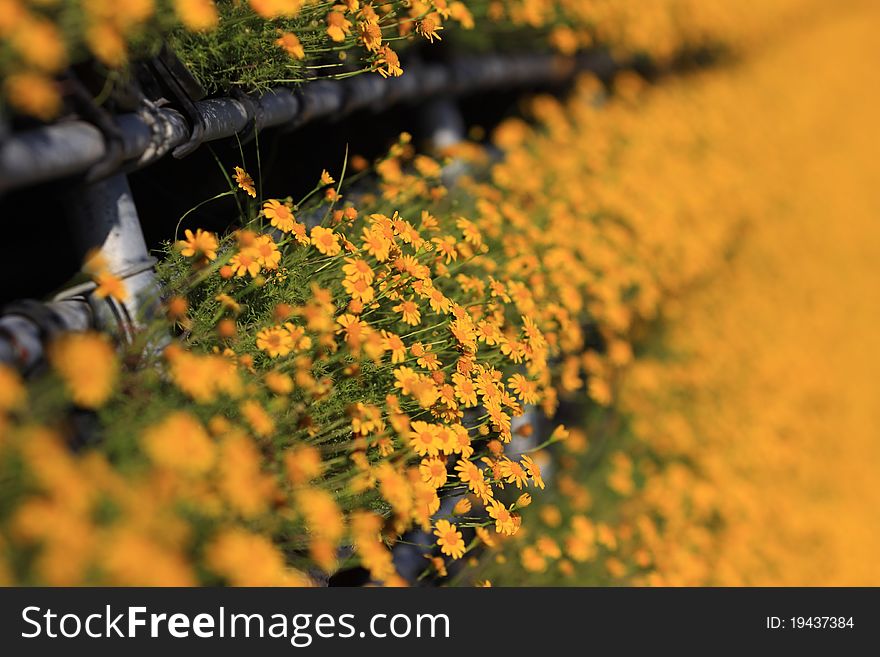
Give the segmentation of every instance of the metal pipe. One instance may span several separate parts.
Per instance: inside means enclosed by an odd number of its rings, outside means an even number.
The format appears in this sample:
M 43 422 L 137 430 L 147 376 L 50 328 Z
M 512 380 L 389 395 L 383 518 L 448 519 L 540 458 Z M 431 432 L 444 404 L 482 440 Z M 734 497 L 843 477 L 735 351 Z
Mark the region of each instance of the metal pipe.
M 13 134 L 0 142 L 0 193 L 17 188 L 83 173 L 102 160 L 107 154 L 107 147 L 103 136 L 97 127 L 87 122 L 76 120 L 49 125 L 39 129 Z M 186 140 L 189 130 L 183 117 L 173 109 L 164 108 L 137 114 L 126 114 L 116 117 L 115 121 L 123 137 L 123 152 L 128 168 L 139 168 L 163 156 L 176 145 Z
M 90 296 L 96 327 L 115 334 L 122 339 L 130 339 L 135 331 L 144 325 L 144 320 L 155 312 L 160 297 L 153 270 L 156 259 L 149 255 L 128 181 L 124 174 L 117 174 L 109 178 L 78 188 L 70 203 L 74 252 L 83 260 L 90 254 L 97 251 L 107 271 L 122 279 L 126 290 L 126 298 L 122 302 L 110 299 L 100 300 Z
M 28 373 L 37 367 L 43 359 L 45 345 L 61 332 L 70 331 L 83 331 L 92 326 L 92 309 L 86 298 L 81 295 L 44 304 L 36 301 L 27 301 L 17 302 L 4 309 L 0 321 L 0 362 L 13 367 L 24 373 Z
M 276 88 L 260 96 L 256 101 L 256 125 L 258 129 L 269 128 L 285 124 L 300 113 L 301 107 L 299 98 L 288 88 Z
M 592 52 L 571 59 L 548 55 L 489 55 L 452 58 L 448 63 L 421 63 L 408 65 L 405 76 L 385 80 L 378 77 L 364 75 L 337 81 L 324 80 L 308 83 L 296 91 L 280 87 L 258 97 L 218 98 L 200 101 L 195 104 L 203 123 L 202 142 L 232 137 L 253 125 L 258 129 L 273 127 L 295 129 L 320 118 L 337 117 L 361 109 L 381 110 L 394 104 L 440 96 L 462 95 L 496 90 L 512 86 L 540 86 L 565 81 L 579 71 L 592 71 L 604 77 L 620 67 L 606 52 Z M 84 121 L 67 121 L 12 135 L 0 140 L 0 192 L 85 172 L 108 155 L 104 138 L 96 127 Z M 139 113 L 121 115 L 115 119 L 124 140 L 124 171 L 131 171 L 146 165 L 188 141 L 191 131 L 185 118 L 176 110 L 149 106 Z
M 425 104 L 421 109 L 419 118 L 423 132 L 426 136 L 426 144 L 429 151 L 435 154 L 441 154 L 445 151 L 463 142 L 466 138 L 466 126 L 465 121 L 457 104 L 452 98 L 440 96 Z M 461 175 L 467 171 L 468 165 L 460 158 L 455 158 L 444 165 L 442 176 L 442 182 L 448 187 L 453 187 Z
M 70 200 L 74 253 L 81 259 L 97 250 L 107 271 L 122 279 L 127 296 L 122 302 L 111 298 L 99 299 L 93 294 L 96 284 L 89 282 L 67 290 L 48 303 L 29 300 L 13 303 L 0 314 L 0 361 L 27 373 L 38 366 L 44 355 L 44 346 L 62 332 L 87 330 L 93 328 L 110 333 L 123 341 L 130 341 L 134 335 L 158 309 L 159 289 L 153 269 L 156 260 L 149 255 L 126 176 L 117 174 L 101 181 L 82 186 Z

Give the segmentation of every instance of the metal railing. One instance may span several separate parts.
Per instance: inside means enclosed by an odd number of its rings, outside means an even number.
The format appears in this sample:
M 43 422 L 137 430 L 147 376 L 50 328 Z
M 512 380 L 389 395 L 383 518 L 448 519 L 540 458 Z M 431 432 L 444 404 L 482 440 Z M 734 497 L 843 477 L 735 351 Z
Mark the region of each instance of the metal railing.
M 142 99 L 136 111 L 110 117 L 109 126 L 75 118 L 31 130 L 9 133 L 0 139 L 0 194 L 54 180 L 82 177 L 75 189 L 74 240 L 80 254 L 96 248 L 108 264 L 108 271 L 124 280 L 129 293 L 127 303 L 94 299 L 91 283 L 66 291 L 46 303 L 29 300 L 14 303 L 0 311 L 0 360 L 27 372 L 42 360 L 44 344 L 60 331 L 96 328 L 125 338 L 131 334 L 139 318 L 157 301 L 152 265 L 125 173 L 145 167 L 170 153 L 179 159 L 195 151 L 202 143 L 231 138 L 247 140 L 266 129 L 296 130 L 322 119 L 338 119 L 357 111 L 381 112 L 396 105 L 433 100 L 428 106 L 428 120 L 438 124 L 435 142 L 460 140 L 453 98 L 524 88 L 545 88 L 567 82 L 580 72 L 590 72 L 607 79 L 623 66 L 603 51 L 597 50 L 570 57 L 541 54 L 454 56 L 444 61 L 410 63 L 402 77 L 385 79 L 377 75 L 360 75 L 342 80 L 320 80 L 295 88 L 280 87 L 258 96 L 236 93 L 231 96 L 181 102 L 165 99 Z
M 194 151 L 201 143 L 239 136 L 243 139 L 252 138 L 253 131 L 269 129 L 295 130 L 322 118 L 339 118 L 359 110 L 380 112 L 394 105 L 440 97 L 456 97 L 522 87 L 538 87 L 565 82 L 578 73 L 589 71 L 605 78 L 622 66 L 602 50 L 567 58 L 547 54 L 459 56 L 444 62 L 410 64 L 402 77 L 385 79 L 377 75 L 361 75 L 337 81 L 323 80 L 306 84 L 297 89 L 280 87 L 258 96 L 239 94 L 229 97 L 204 99 L 194 102 L 197 120 L 192 122 L 181 109 L 146 101 L 138 111 L 113 117 L 122 145 L 117 171 L 130 171 L 141 168 L 171 152 L 179 158 Z M 106 137 L 97 126 L 85 120 L 70 120 L 10 135 L 0 141 L 0 193 L 43 182 L 84 173 L 109 155 Z

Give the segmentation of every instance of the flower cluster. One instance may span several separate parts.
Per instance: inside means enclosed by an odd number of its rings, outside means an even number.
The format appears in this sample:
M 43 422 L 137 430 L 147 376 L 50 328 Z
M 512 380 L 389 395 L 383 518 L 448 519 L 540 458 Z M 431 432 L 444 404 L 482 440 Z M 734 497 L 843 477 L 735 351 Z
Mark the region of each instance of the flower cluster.
M 670 204 L 662 217 L 642 212 L 623 194 L 646 146 L 619 148 L 625 136 L 641 145 L 635 119 L 642 103 L 635 79 L 621 79 L 617 86 L 629 96 L 600 108 L 603 92 L 597 81 L 585 78 L 567 106 L 542 96 L 531 104 L 540 129 L 513 119 L 497 128 L 495 140 L 507 156 L 493 167 L 470 145 L 437 157 L 416 153 L 406 133 L 375 167 L 378 193 L 350 203 L 342 197 L 343 185 L 325 171 L 305 199 L 259 199 L 252 178 L 239 166 L 232 180 L 245 213 L 239 229 L 225 236 L 187 228 L 159 268 L 167 314 L 148 327 L 146 343 L 157 344 L 170 330 L 176 337 L 158 355 L 131 353 L 120 358 L 97 336 L 69 336 L 52 347 L 55 392 L 77 407 L 98 410 L 100 437 L 96 447 L 64 454 L 63 437 L 71 427 L 41 418 L 42 406 L 17 415 L 2 455 L 22 465 L 14 512 L 5 520 L 10 549 L 31 554 L 15 577 L 51 583 L 144 582 L 165 576 L 167 582 L 302 583 L 314 572 L 332 573 L 347 545 L 376 582 L 398 583 L 387 549 L 411 527 L 433 532 L 437 546 L 425 545 L 431 572 L 447 572 L 441 556 L 456 560 L 520 533 L 523 510 L 545 486 L 546 447 L 568 437 L 561 427 L 541 446 L 524 453 L 513 444 L 536 430 L 533 408 L 552 419 L 561 398 L 585 393 L 598 405 L 610 404 L 617 371 L 631 360 L 630 336 L 636 325 L 655 316 L 664 291 L 704 271 L 700 254 L 720 251 L 728 236 L 722 225 L 689 230 L 686 242 L 678 237 L 690 215 Z M 102 551 L 118 535 L 169 562 L 168 570 L 110 572 Z M 76 513 L 79 533 L 58 535 L 32 517 L 36 509 L 60 516 Z M 442 183 L 443 163 L 452 156 L 471 169 L 452 189 Z M 136 525 L 127 500 L 148 495 L 152 506 L 147 525 Z M 64 464 L 39 474 L 55 457 L 35 463 L 35 431 Z M 248 574 L 249 549 L 266 552 L 266 571 Z M 161 540 L 153 533 L 160 518 L 178 529 Z M 682 123 L 664 141 L 696 138 Z M 75 536 L 80 562 L 65 561 Z M 84 489 L 76 496 L 58 493 L 69 486 Z M 443 499 L 455 500 L 454 509 L 440 510 Z M 566 236 L 576 232 L 585 238 L 573 244 Z
M 68 66 L 92 58 L 106 74 L 124 69 L 131 60 L 154 53 L 164 40 L 168 42 L 203 85 L 213 92 L 241 86 L 253 91 L 284 83 L 297 83 L 317 77 L 343 77 L 370 70 L 387 78 L 403 74 L 398 51 L 415 43 L 433 44 L 449 31 L 465 45 L 506 47 L 514 29 L 518 46 L 553 47 L 565 56 L 600 43 L 630 54 L 644 52 L 663 59 L 706 44 L 729 43 L 766 25 L 769 19 L 789 14 L 814 0 L 775 0 L 757 7 L 736 7 L 723 0 L 663 0 L 647 6 L 637 0 L 516 0 L 508 3 L 495 0 L 341 0 L 335 4 L 316 0 L 157 0 L 52 2 L 44 0 L 1 0 L 0 5 L 0 81 L 4 101 L 17 112 L 45 120 L 55 118 L 62 109 L 62 88 L 57 78 Z
M 736 69 L 657 89 L 631 121 L 621 113 L 613 122 L 627 124 L 627 138 L 605 144 L 612 105 L 588 122 L 593 147 L 614 149 L 621 168 L 598 188 L 588 182 L 585 202 L 607 221 L 626 221 L 626 229 L 637 231 L 639 258 L 665 251 L 675 259 L 663 265 L 665 299 L 659 307 L 662 331 L 640 329 L 632 362 L 615 386 L 615 408 L 581 410 L 555 456 L 553 485 L 523 512 L 523 527 L 512 540 L 489 549 L 465 581 L 509 585 L 768 586 L 869 584 L 880 582 L 880 571 L 871 555 L 878 549 L 875 423 L 867 418 L 876 412 L 877 310 L 864 302 L 877 290 L 873 265 L 858 256 L 867 240 L 879 245 L 870 181 L 855 182 L 863 171 L 877 171 L 870 146 L 857 138 L 872 121 L 869 110 L 880 101 L 876 89 L 865 92 L 858 111 L 846 111 L 848 128 L 837 130 L 847 89 L 862 89 L 868 69 L 864 54 L 876 51 L 868 24 L 875 8 L 787 36 L 775 56 L 754 58 Z M 567 147 L 587 152 L 568 125 L 553 149 L 548 143 L 544 161 L 559 160 Z M 695 235 L 739 225 L 726 250 L 714 239 L 700 246 Z M 661 222 L 655 235 L 651 226 L 631 223 L 637 214 Z M 811 65 L 823 72 L 806 81 L 795 72 Z M 692 218 L 678 229 L 664 222 L 673 215 Z M 684 273 L 697 274 L 697 284 L 680 285 Z M 818 66 L 836 48 L 833 67 Z M 792 121 L 791 107 L 804 107 L 804 115 Z M 788 99 L 783 105 L 769 102 L 770 95 Z M 847 69 L 843 79 L 831 71 Z
M 310 585 L 343 567 L 361 566 L 375 584 L 402 585 L 390 551 L 402 540 L 422 546 L 425 576 L 453 582 L 562 581 L 664 583 L 737 582 L 813 527 L 790 503 L 766 512 L 760 503 L 788 462 L 855 482 L 867 472 L 850 458 L 830 459 L 819 438 L 835 435 L 825 424 L 807 451 L 785 440 L 791 430 L 810 431 L 791 411 L 827 394 L 827 378 L 804 366 L 785 406 L 765 402 L 798 353 L 813 346 L 798 322 L 767 310 L 763 294 L 760 257 L 730 275 L 731 254 L 749 228 L 760 236 L 756 252 L 790 254 L 787 241 L 801 232 L 798 222 L 772 224 L 780 209 L 774 174 L 804 165 L 798 139 L 829 102 L 819 90 L 804 96 L 805 121 L 780 132 L 786 110 L 728 72 L 714 72 L 651 88 L 632 73 L 614 79 L 612 95 L 596 78 L 582 78 L 566 102 L 542 95 L 526 103 L 529 119 L 507 119 L 491 135 L 499 160 L 478 144 L 464 143 L 440 153 L 418 153 L 405 133 L 372 169 L 371 193 L 326 170 L 304 198 L 262 198 L 244 163 L 231 172 L 229 191 L 242 211 L 235 230 L 221 236 L 191 225 L 174 239 L 158 267 L 164 309 L 129 346 L 92 333 L 63 335 L 48 347 L 48 370 L 26 382 L 6 367 L 0 375 L 0 581 L 30 584 L 153 584 Z M 843 258 L 786 276 L 785 286 L 810 279 L 823 300 L 835 296 L 828 272 L 845 268 Z M 810 218 L 812 256 L 822 262 L 824 217 L 818 192 L 793 215 Z M 106 299 L 123 299 L 126 288 L 92 258 L 85 267 Z M 774 551 L 749 549 L 771 525 L 785 528 Z M 845 440 L 867 452 L 872 438 L 850 420 Z M 347 36 L 345 20 L 364 8 L 348 2 L 329 26 Z M 687 296 L 720 271 L 731 286 Z M 742 417 L 760 417 L 749 440 L 732 429 Z M 791 69 L 771 66 L 758 72 L 781 86 Z M 782 166 L 755 167 L 773 144 Z M 765 489 L 742 483 L 741 467 L 753 468 Z M 760 338 L 779 324 L 788 328 L 769 348 Z M 767 368 L 752 373 L 751 353 L 764 353 Z M 845 525 L 856 533 L 865 515 L 848 513 Z M 728 312 L 718 312 L 732 289 L 741 295 Z M 867 367 L 849 390 L 860 400 Z M 413 25 L 416 33 L 438 33 L 436 25 Z M 742 385 L 753 373 L 762 386 Z M 874 156 L 864 147 L 864 171 Z M 694 315 L 681 311 L 695 297 Z

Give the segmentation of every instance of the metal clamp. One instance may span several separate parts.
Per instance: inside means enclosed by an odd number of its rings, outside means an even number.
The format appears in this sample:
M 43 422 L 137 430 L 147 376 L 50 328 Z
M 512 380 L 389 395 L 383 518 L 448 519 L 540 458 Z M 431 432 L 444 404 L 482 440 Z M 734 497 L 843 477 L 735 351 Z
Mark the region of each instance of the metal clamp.
M 139 75 L 145 86 L 157 100 L 161 97 L 174 107 L 182 111 L 189 121 L 191 127 L 189 139 L 172 150 L 173 157 L 182 158 L 196 150 L 203 142 L 206 129 L 205 121 L 195 102 L 205 97 L 206 93 L 204 89 L 167 45 L 163 45 L 159 53 L 139 68 Z

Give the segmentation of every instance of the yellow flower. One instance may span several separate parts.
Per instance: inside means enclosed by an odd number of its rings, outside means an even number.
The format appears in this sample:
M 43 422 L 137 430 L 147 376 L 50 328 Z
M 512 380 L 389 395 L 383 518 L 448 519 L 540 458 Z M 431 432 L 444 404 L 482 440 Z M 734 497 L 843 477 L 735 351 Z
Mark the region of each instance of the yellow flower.
M 298 15 L 304 4 L 305 0 L 248 0 L 249 4 L 257 14 L 266 19 L 273 19 L 281 17 L 294 17 Z
M 305 225 L 294 220 L 292 228 L 292 233 L 299 244 L 306 246 L 310 244 L 310 239 Z
M 256 198 L 256 192 L 253 179 L 243 168 L 236 166 L 234 168 L 234 178 L 239 188 L 245 191 L 250 196 Z
M 264 329 L 259 332 L 256 337 L 256 344 L 259 349 L 267 352 L 270 357 L 287 356 L 294 347 L 294 341 L 289 331 L 281 327 L 276 326 Z
M 444 28 L 435 19 L 430 16 L 427 16 L 416 24 L 416 33 L 429 40 L 429 42 L 433 43 L 434 39 L 441 40 L 438 32 Z
M 471 461 L 462 458 L 456 464 L 455 469 L 460 481 L 467 484 L 470 491 L 483 500 L 484 504 L 492 500 L 492 493 L 488 483 L 486 481 L 484 473 Z
M 9 42 L 15 50 L 27 64 L 46 73 L 55 73 L 65 68 L 68 62 L 68 58 L 63 38 L 55 24 L 46 19 L 40 18 L 28 17 L 20 27 L 9 36 Z
M 224 318 L 219 321 L 216 327 L 217 335 L 223 339 L 232 340 L 237 336 L 237 326 L 235 320 L 228 318 Z
M 521 398 L 523 403 L 528 404 L 534 404 L 538 402 L 539 397 L 536 383 L 525 378 L 522 374 L 516 373 L 509 378 L 508 383 L 508 387 Z
M 439 488 L 445 484 L 447 479 L 447 474 L 446 463 L 441 459 L 437 457 L 427 458 L 422 460 L 419 466 L 419 472 L 423 480 L 434 488 Z
M 386 261 L 389 256 L 392 243 L 387 237 L 377 230 L 373 230 L 368 228 L 364 228 L 362 234 L 362 248 L 369 254 L 376 258 L 377 261 L 382 262 Z
M 458 254 L 456 247 L 456 239 L 450 235 L 442 237 L 437 237 L 430 239 L 437 247 L 437 251 L 445 257 L 445 263 L 448 264 L 453 261 L 457 260 Z
M 255 400 L 250 399 L 243 402 L 240 407 L 240 412 L 257 436 L 263 437 L 267 437 L 271 435 L 275 432 L 275 422 L 263 407 Z
M 303 327 L 295 325 L 291 322 L 285 322 L 284 327 L 290 334 L 294 342 L 295 349 L 304 350 L 310 348 L 312 343 L 310 337 L 305 335 L 305 330 Z
M 380 27 L 377 23 L 370 21 L 360 21 L 358 24 L 358 31 L 359 39 L 367 51 L 372 52 L 377 52 L 380 48 L 382 44 L 382 32 Z
M 495 528 L 497 533 L 508 535 L 512 535 L 516 533 L 518 526 L 517 517 L 508 510 L 502 503 L 492 499 L 486 508 L 491 518 L 495 519 Z
M 440 546 L 442 553 L 455 559 L 459 559 L 465 554 L 465 544 L 461 533 L 455 525 L 446 520 L 440 519 L 435 525 L 434 535 L 437 536 L 437 545 Z
M 125 283 L 122 279 L 107 271 L 102 271 L 93 278 L 97 286 L 94 292 L 95 296 L 100 299 L 104 299 L 108 297 L 115 299 L 116 301 L 123 302 L 127 299 L 128 295 L 127 289 Z
M 363 280 L 368 284 L 372 284 L 375 274 L 369 263 L 362 259 L 358 258 L 352 258 L 345 258 L 346 263 L 342 268 L 348 280 Z
M 130 528 L 114 530 L 102 543 L 100 564 L 113 585 L 154 587 L 159 586 L 195 586 L 197 582 L 190 566 L 183 555 L 176 550 L 164 545 L 160 537 L 149 536 Z
M 271 199 L 263 203 L 263 215 L 269 219 L 271 225 L 285 233 L 293 232 L 296 221 L 294 216 L 289 206 L 275 199 Z
M 402 319 L 406 324 L 414 326 L 418 325 L 421 321 L 421 315 L 417 304 L 412 300 L 406 300 L 393 307 L 394 311 L 401 313 Z
M 219 471 L 217 476 L 219 488 L 226 502 L 232 509 L 245 518 L 254 518 L 266 513 L 272 500 L 278 498 L 275 476 L 262 473 L 263 457 L 253 440 L 241 430 L 234 430 L 225 437 L 220 446 L 220 455 L 218 459 Z
M 528 493 L 522 493 L 517 499 L 515 505 L 516 509 L 528 507 L 532 502 L 532 496 Z
M 370 303 L 374 298 L 374 290 L 364 279 L 358 279 L 352 280 L 347 278 L 342 281 L 343 289 L 353 298 L 365 304 Z
M 298 37 L 290 32 L 285 32 L 274 42 L 280 47 L 291 57 L 300 60 L 305 59 L 305 54 L 304 49 Z
M 450 330 L 457 341 L 465 350 L 472 353 L 476 351 L 477 347 L 477 339 L 473 324 L 469 317 L 465 316 L 452 322 L 450 326 Z
M 498 463 L 498 467 L 500 475 L 507 483 L 515 484 L 518 489 L 522 488 L 523 484 L 526 484 L 528 475 L 520 464 L 507 458 L 503 458 Z
M 542 490 L 545 488 L 545 484 L 542 478 L 541 470 L 537 463 L 528 455 L 524 455 L 521 459 L 522 466 L 526 469 L 534 484 Z
M 429 371 L 435 371 L 440 368 L 441 364 L 436 354 L 432 353 L 426 353 L 417 359 L 418 365 Z
M 339 254 L 341 250 L 338 236 L 330 229 L 319 226 L 314 226 L 311 231 L 311 242 L 315 247 L 319 251 L 323 254 L 329 256 L 334 256 Z
M 382 330 L 383 343 L 383 347 L 386 351 L 390 351 L 392 355 L 391 360 L 392 364 L 397 364 L 406 360 L 406 346 L 398 335 L 384 330 Z
M 16 109 L 23 113 L 45 121 L 49 121 L 57 116 L 61 109 L 61 99 L 57 84 L 49 77 L 35 72 L 19 72 L 8 76 L 4 82 L 5 99 Z
M 521 562 L 524 569 L 529 572 L 538 573 L 545 571 L 547 566 L 545 557 L 533 546 L 527 546 L 522 549 L 521 556 Z
M 447 577 L 448 573 L 446 568 L 446 564 L 443 558 L 441 557 L 432 556 L 431 554 L 424 554 L 423 556 L 430 561 L 430 564 L 436 572 L 437 576 L 442 577 Z
M 596 549 L 593 541 L 577 535 L 573 535 L 565 538 L 565 548 L 567 556 L 577 562 L 585 562 L 589 560 L 595 555 Z
M 540 536 L 536 541 L 535 546 L 542 555 L 552 559 L 558 559 L 563 555 L 558 543 L 548 536 Z
M 0 36 L 5 37 L 17 29 L 19 29 L 28 18 L 26 7 L 21 0 L 0 0 Z
M 212 403 L 221 392 L 234 397 L 241 393 L 241 381 L 237 372 L 235 363 L 220 355 L 198 355 L 184 350 L 175 344 L 164 350 L 169 363 L 172 380 L 184 393 L 200 403 Z
M 178 411 L 169 415 L 159 422 L 145 429 L 141 440 L 147 454 L 155 464 L 189 475 L 198 475 L 207 472 L 215 462 L 216 451 L 213 443 L 202 425 L 195 417 L 184 411 Z
M 220 302 L 223 307 L 231 311 L 232 313 L 237 314 L 241 312 L 241 305 L 237 301 L 227 294 L 222 293 L 215 296 L 215 300 Z
M 274 270 L 278 268 L 282 255 L 276 244 L 270 235 L 261 235 L 256 238 L 254 248 L 260 265 L 267 270 Z
M 323 470 L 323 464 L 320 451 L 316 447 L 308 445 L 299 445 L 286 452 L 284 456 L 284 462 L 287 474 L 290 480 L 294 485 L 301 486 L 320 476 Z
M 467 497 L 463 497 L 458 500 L 453 508 L 452 514 L 456 515 L 465 515 L 471 511 L 472 507 L 471 501 Z
M 351 22 L 347 20 L 342 12 L 332 11 L 327 14 L 326 19 L 327 26 L 326 33 L 334 42 L 340 42 L 344 41 L 346 36 L 350 34 L 351 26 Z
M 280 395 L 286 395 L 293 391 L 293 382 L 290 376 L 277 371 L 267 372 L 264 379 L 266 385 L 273 393 Z
M 449 15 L 455 20 L 459 22 L 462 28 L 468 30 L 474 28 L 475 24 L 473 17 L 470 11 L 464 3 L 458 0 L 457 0 L 449 4 Z
M 439 452 L 440 446 L 437 440 L 437 434 L 435 426 L 422 421 L 413 421 L 410 426 L 409 443 L 413 450 L 420 456 L 430 455 L 435 457 Z
M 337 569 L 337 556 L 338 548 L 334 542 L 333 542 L 317 536 L 313 537 L 309 546 L 309 555 L 318 567 L 326 573 L 331 574 Z
M 479 540 L 489 548 L 496 548 L 499 544 L 499 539 L 497 535 L 490 532 L 484 527 L 475 527 L 475 533 Z
M 468 431 L 462 424 L 455 424 L 451 426 L 453 442 L 452 447 L 453 453 L 459 454 L 465 459 L 470 458 L 474 452 Z
M 559 26 L 552 31 L 549 37 L 550 42 L 554 48 L 564 55 L 570 56 L 577 52 L 579 46 L 577 34 L 571 28 L 564 26 Z
M 100 62 L 110 68 L 119 68 L 126 63 L 128 55 L 126 42 L 124 36 L 118 28 L 107 20 L 92 23 L 86 30 L 85 37 L 89 49 Z
M 555 505 L 550 504 L 546 504 L 540 508 L 539 514 L 542 522 L 551 527 L 558 527 L 562 521 L 562 514 L 559 508 Z
M 231 528 L 222 531 L 212 539 L 205 551 L 206 562 L 209 568 L 226 579 L 228 583 L 234 586 L 310 586 L 310 581 L 303 573 L 286 567 L 283 555 L 267 538 L 240 528 Z
M 390 552 L 379 539 L 379 534 L 382 524 L 381 518 L 373 512 L 365 511 L 358 511 L 352 514 L 351 522 L 352 528 L 352 537 L 358 554 L 363 565 L 370 573 L 373 578 L 380 582 L 387 582 L 396 577 L 396 573 Z
M 295 499 L 300 513 L 305 517 L 306 525 L 310 532 L 328 541 L 337 542 L 342 536 L 345 530 L 343 516 L 333 496 L 327 491 L 316 488 L 308 488 L 295 493 Z
M 236 276 L 241 277 L 248 273 L 251 277 L 256 277 L 259 273 L 261 269 L 260 260 L 260 254 L 255 247 L 245 247 L 240 250 L 229 260 L 229 264 L 232 268 L 232 270 Z
M 421 481 L 417 476 L 411 478 L 413 501 L 412 519 L 425 530 L 429 529 L 433 515 L 439 510 L 440 504 L 440 500 L 436 489 L 428 483 Z
M 177 14 L 186 28 L 192 31 L 198 32 L 211 30 L 217 26 L 219 19 L 216 7 L 214 0 L 174 0 L 175 8 Z
M 26 399 L 27 393 L 19 375 L 15 370 L 3 364 L 0 364 L 0 411 L 7 412 L 14 410 L 22 406 Z
M 472 380 L 468 377 L 457 372 L 452 374 L 452 379 L 456 396 L 464 407 L 472 407 L 477 405 L 478 401 L 476 388 Z
M 189 229 L 185 229 L 185 239 L 178 242 L 178 246 L 182 255 L 186 257 L 198 257 L 213 261 L 218 256 L 216 252 L 219 246 L 217 238 L 213 233 L 200 229 L 196 229 L 195 233 Z
M 374 63 L 375 71 L 385 78 L 402 76 L 403 72 L 397 53 L 388 46 L 384 45 L 379 48 Z
M 103 405 L 112 393 L 118 374 L 118 366 L 115 352 L 108 338 L 102 334 L 94 333 L 66 333 L 51 344 L 49 348 L 49 358 L 52 365 L 61 376 L 74 402 L 82 407 L 96 409 Z

